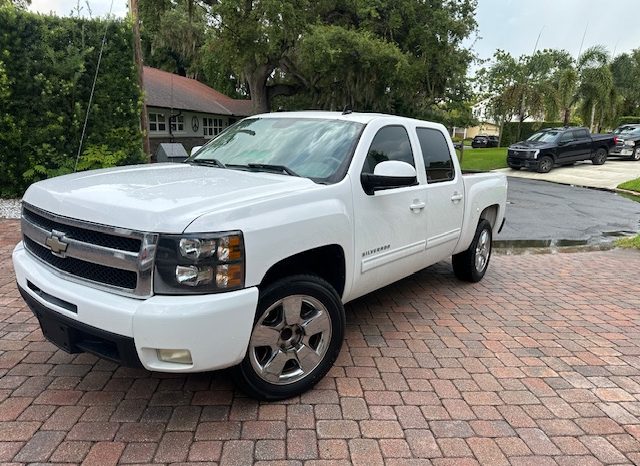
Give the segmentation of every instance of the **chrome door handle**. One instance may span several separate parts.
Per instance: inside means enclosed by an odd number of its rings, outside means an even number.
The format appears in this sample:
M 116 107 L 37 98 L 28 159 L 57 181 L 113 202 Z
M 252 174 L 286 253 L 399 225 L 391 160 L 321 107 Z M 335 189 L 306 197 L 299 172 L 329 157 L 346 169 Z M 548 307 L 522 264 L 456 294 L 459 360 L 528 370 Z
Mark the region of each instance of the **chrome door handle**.
M 409 206 L 412 211 L 420 211 L 426 207 L 426 203 L 421 201 L 416 200 Z
M 460 201 L 463 199 L 464 195 L 456 192 L 452 195 L 451 200 L 451 201 L 455 203 Z

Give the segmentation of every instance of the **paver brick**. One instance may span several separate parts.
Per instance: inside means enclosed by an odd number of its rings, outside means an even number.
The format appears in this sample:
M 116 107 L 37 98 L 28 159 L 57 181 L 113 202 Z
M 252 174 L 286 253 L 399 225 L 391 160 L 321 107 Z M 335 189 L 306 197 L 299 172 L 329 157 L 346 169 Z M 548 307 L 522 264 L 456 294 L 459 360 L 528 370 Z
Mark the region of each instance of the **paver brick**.
M 226 371 L 190 375 L 150 373 L 144 370 L 125 368 L 88 354 L 68 355 L 44 340 L 35 319 L 18 296 L 9 255 L 19 236 L 18 222 L 0 220 L 0 462 L 40 462 L 101 464 L 184 463 L 324 465 L 361 463 L 457 465 L 474 464 L 557 464 L 640 463 L 640 284 L 634 277 L 620 274 L 619 270 L 640 269 L 640 253 L 617 251 L 537 256 L 495 256 L 482 284 L 462 286 L 454 278 L 449 263 L 442 263 L 347 305 L 347 339 L 334 368 L 312 391 L 284 402 L 261 403 L 247 398 L 233 386 Z M 582 286 L 598 275 L 598 290 Z M 529 283 L 545 283 L 544 292 L 538 287 Z

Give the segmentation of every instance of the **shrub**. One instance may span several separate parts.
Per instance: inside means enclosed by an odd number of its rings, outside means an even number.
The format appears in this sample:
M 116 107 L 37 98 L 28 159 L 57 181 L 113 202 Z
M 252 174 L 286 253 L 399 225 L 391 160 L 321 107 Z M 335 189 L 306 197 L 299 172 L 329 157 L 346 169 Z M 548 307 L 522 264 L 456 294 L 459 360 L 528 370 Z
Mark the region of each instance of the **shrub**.
M 627 124 L 640 124 L 640 116 L 625 116 L 621 117 L 617 120 L 616 127 L 621 126 Z
M 31 182 L 73 171 L 103 33 L 108 20 L 108 33 L 88 122 L 82 157 L 78 164 L 79 168 L 91 168 L 140 162 L 143 158 L 139 121 L 141 97 L 133 55 L 131 26 L 126 21 L 114 20 L 67 18 L 38 15 L 4 5 L 0 10 L 0 197 L 20 196 Z
M 545 128 L 559 127 L 563 127 L 563 122 L 557 121 L 547 121 L 543 122 L 523 122 L 521 127 L 520 136 L 518 138 L 518 130 L 519 122 L 508 122 L 504 124 L 502 133 L 501 146 L 505 147 L 522 140 L 526 139 L 538 131 Z

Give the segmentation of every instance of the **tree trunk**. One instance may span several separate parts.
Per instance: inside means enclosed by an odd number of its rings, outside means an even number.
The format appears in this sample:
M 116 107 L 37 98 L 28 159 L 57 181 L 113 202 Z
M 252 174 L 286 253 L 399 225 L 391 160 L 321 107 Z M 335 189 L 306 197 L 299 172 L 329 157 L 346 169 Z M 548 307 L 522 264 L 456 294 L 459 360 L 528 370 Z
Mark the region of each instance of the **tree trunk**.
M 129 9 L 133 24 L 134 46 L 134 60 L 136 64 L 138 77 L 138 83 L 142 96 L 142 106 L 140 118 L 140 124 L 143 136 L 143 150 L 149 162 L 151 160 L 152 153 L 151 155 L 149 136 L 147 107 L 145 102 L 144 95 L 145 91 L 144 87 L 143 70 L 143 60 L 141 46 L 140 28 L 139 23 L 138 4 L 138 0 L 129 0 Z
M 270 112 L 270 98 L 267 86 L 267 79 L 270 72 L 268 67 L 263 65 L 256 68 L 247 73 L 247 78 L 252 104 L 252 109 L 254 114 L 266 113 Z
M 595 111 L 595 102 L 593 103 L 592 104 L 591 112 L 590 125 L 590 130 L 592 133 L 594 129 Z
M 568 107 L 564 109 L 563 125 L 566 127 L 569 126 L 570 116 L 570 112 L 572 111 Z

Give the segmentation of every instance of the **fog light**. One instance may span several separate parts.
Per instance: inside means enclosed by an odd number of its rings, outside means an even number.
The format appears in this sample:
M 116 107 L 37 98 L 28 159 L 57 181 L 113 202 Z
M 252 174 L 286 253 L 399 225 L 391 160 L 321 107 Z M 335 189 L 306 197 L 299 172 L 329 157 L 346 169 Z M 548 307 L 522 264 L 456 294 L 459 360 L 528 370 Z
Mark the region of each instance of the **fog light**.
M 182 364 L 186 364 L 190 365 L 193 364 L 191 354 L 189 350 L 183 349 L 157 349 L 157 355 L 159 360 L 166 362 Z

